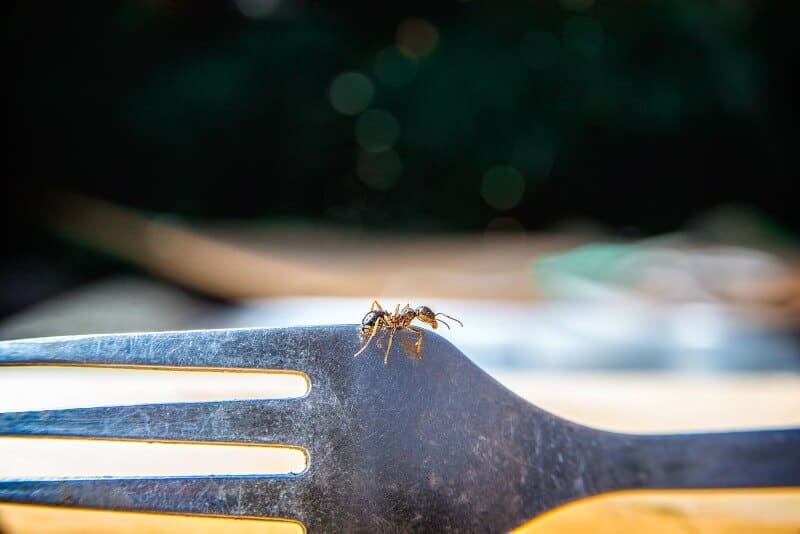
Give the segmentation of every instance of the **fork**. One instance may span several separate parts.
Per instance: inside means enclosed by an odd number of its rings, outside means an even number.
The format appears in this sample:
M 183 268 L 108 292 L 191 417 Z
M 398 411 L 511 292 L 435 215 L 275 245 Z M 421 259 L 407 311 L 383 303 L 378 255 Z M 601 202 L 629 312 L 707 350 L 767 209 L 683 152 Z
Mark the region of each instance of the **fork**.
M 530 404 L 500 385 L 442 337 L 426 330 L 423 358 L 406 357 L 410 337 L 403 331 L 387 366 L 376 346 L 353 358 L 362 341 L 357 325 L 273 329 L 246 329 L 100 335 L 30 339 L 0 342 L 0 365 L 82 365 L 93 366 L 294 370 L 307 374 L 311 389 L 303 398 L 143 405 L 0 413 L 0 436 L 56 436 L 172 442 L 217 442 L 259 445 L 284 444 L 305 448 L 309 467 L 300 474 L 235 476 L 0 480 L 0 501 L 133 511 L 218 516 L 284 518 L 299 521 L 311 532 L 505 532 L 555 507 L 580 498 L 611 491 L 646 488 L 707 488 L 800 486 L 800 429 L 680 435 L 630 435 L 597 430 L 567 421 Z

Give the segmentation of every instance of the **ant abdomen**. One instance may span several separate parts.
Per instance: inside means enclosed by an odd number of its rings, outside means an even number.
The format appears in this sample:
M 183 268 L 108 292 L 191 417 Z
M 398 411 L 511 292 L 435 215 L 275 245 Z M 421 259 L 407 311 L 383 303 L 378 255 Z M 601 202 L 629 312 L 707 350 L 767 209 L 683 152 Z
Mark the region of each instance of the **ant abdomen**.
M 364 327 L 373 327 L 378 319 L 378 318 L 388 316 L 388 312 L 381 310 L 372 310 L 366 314 L 362 320 L 361 325 Z

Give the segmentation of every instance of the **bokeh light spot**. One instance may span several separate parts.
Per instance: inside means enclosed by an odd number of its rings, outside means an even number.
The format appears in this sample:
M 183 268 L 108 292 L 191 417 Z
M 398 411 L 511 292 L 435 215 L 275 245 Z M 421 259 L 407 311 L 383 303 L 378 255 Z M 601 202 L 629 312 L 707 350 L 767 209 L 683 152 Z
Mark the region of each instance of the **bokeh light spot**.
M 363 74 L 356 72 L 347 72 L 340 75 L 334 79 L 330 87 L 329 96 L 331 104 L 338 112 L 348 115 L 354 115 L 363 111 L 369 106 L 374 94 L 374 88 L 372 83 L 368 77 Z
M 558 38 L 549 32 L 532 30 L 524 34 L 520 46 L 520 52 L 524 63 L 529 67 L 535 70 L 545 70 L 553 68 L 559 63 L 560 45 Z
M 378 53 L 375 63 L 375 75 L 379 80 L 387 85 L 394 87 L 399 87 L 410 83 L 416 75 L 417 66 L 415 62 L 406 56 L 396 47 L 392 46 L 385 49 Z
M 360 146 L 368 152 L 376 153 L 387 150 L 393 146 L 399 136 L 400 129 L 398 122 L 392 114 L 384 110 L 367 110 L 358 117 L 355 126 L 355 133 L 356 139 Z
M 485 201 L 492 207 L 499 210 L 507 210 L 513 208 L 521 201 L 525 188 L 525 179 L 514 167 L 502 165 L 491 167 L 484 175 L 481 187 L 481 193 Z
M 399 49 L 407 56 L 414 59 L 420 59 L 430 54 L 435 48 L 439 39 L 439 33 L 437 29 L 430 21 L 423 19 L 405 19 L 398 27 L 396 34 L 396 42 Z
M 401 174 L 402 170 L 402 163 L 397 153 L 392 150 L 387 150 L 378 153 L 362 152 L 359 154 L 358 165 L 356 171 L 358 176 L 366 185 L 375 190 L 384 191 L 389 189 L 394 186 Z
M 586 16 L 572 16 L 564 23 L 563 36 L 565 46 L 576 53 L 586 57 L 593 57 L 599 54 L 602 49 L 605 39 L 605 34 L 603 29 L 597 21 L 590 17 Z

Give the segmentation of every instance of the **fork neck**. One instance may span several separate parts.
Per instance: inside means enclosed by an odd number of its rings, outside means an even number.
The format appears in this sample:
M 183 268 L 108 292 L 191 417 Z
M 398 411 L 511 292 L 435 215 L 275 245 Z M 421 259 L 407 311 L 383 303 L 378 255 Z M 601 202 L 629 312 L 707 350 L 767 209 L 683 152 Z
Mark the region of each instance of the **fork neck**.
M 715 488 L 746 488 L 800 486 L 800 429 L 672 435 L 637 435 L 605 433 L 602 438 L 595 441 L 596 446 L 586 450 L 586 459 L 591 465 L 587 470 L 586 488 L 593 493 L 630 489 L 692 489 Z

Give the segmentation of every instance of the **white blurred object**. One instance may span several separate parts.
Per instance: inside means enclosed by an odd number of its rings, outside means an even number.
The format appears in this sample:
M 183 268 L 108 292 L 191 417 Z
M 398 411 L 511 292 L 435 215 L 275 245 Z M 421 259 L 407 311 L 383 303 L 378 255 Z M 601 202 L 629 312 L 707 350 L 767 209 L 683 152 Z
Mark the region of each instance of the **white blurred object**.
M 461 300 L 378 296 L 384 306 L 391 308 L 398 304 L 426 305 L 463 320 L 465 327 L 439 328 L 436 332 L 447 338 L 481 366 L 488 369 L 605 370 L 635 369 L 704 372 L 731 371 L 800 371 L 800 348 L 791 330 L 780 329 L 715 302 L 671 302 L 659 299 L 647 299 L 624 293 L 619 298 L 571 299 L 530 302 L 495 300 Z M 0 324 L 0 339 L 86 333 L 238 327 L 267 327 L 328 324 L 359 324 L 372 300 L 364 298 L 281 298 L 230 304 L 214 303 L 179 292 L 169 285 L 149 280 L 122 278 L 103 281 L 34 307 Z

